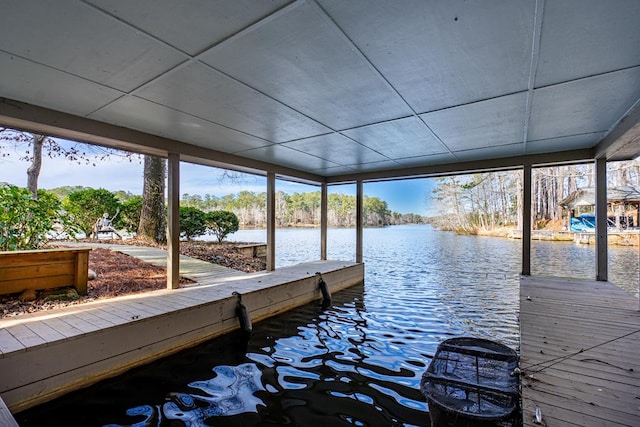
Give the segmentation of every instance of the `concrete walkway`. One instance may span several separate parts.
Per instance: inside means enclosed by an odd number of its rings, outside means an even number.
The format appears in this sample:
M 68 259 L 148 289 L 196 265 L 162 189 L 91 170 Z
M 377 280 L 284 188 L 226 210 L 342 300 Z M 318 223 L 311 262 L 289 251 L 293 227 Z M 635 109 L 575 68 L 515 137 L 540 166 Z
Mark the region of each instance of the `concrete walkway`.
M 242 275 L 248 274 L 247 273 L 187 256 L 180 255 L 180 263 L 179 272 L 180 276 L 193 280 L 201 284 L 206 284 L 217 280 L 223 277 Z M 166 267 L 167 263 L 167 254 L 166 250 L 152 247 L 138 246 L 119 244 L 110 244 L 83 242 L 66 242 L 60 246 L 103 248 L 120 252 L 157 266 Z

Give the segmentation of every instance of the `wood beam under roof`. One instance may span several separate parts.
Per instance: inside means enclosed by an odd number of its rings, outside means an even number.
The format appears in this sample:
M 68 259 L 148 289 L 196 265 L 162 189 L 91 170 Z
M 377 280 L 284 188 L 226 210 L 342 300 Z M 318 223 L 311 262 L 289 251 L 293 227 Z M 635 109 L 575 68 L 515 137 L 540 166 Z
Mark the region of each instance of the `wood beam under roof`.
M 490 171 L 520 169 L 525 164 L 537 166 L 588 162 L 603 156 L 608 160 L 628 160 L 640 154 L 640 106 L 636 106 L 595 148 L 583 149 L 500 158 L 397 169 L 391 169 L 326 177 L 278 165 L 206 148 L 122 127 L 5 98 L 0 98 L 0 125 L 61 138 L 144 154 L 167 157 L 169 152 L 179 153 L 181 161 L 266 176 L 266 171 L 273 171 L 278 178 L 312 185 L 353 183 L 359 180 L 366 182 L 423 177 L 432 177 Z
M 608 161 L 629 160 L 640 156 L 640 101 L 630 111 L 595 148 L 595 158 L 604 158 Z
M 502 170 L 513 170 L 520 169 L 527 164 L 534 167 L 541 166 L 591 162 L 593 158 L 593 149 L 574 150 L 491 159 L 475 161 L 452 163 L 445 163 L 437 165 L 367 172 L 327 177 L 327 183 L 334 184 L 352 183 L 362 180 L 366 182 L 392 180 L 396 179 L 446 176 Z
M 80 142 L 88 143 L 143 154 L 167 158 L 170 152 L 179 154 L 181 161 L 216 167 L 265 176 L 267 171 L 272 171 L 277 175 L 302 183 L 318 185 L 324 181 L 323 177 L 295 169 L 189 144 L 181 141 L 162 137 L 78 116 L 49 109 L 5 98 L 0 98 L 0 125 L 12 128 Z

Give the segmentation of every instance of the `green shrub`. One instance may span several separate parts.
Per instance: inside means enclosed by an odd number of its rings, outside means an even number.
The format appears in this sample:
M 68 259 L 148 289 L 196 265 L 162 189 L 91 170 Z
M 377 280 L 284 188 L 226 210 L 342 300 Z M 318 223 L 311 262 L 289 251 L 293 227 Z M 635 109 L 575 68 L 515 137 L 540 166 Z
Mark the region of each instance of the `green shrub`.
M 195 237 L 203 235 L 207 231 L 206 222 L 206 214 L 198 208 L 181 206 L 179 211 L 180 233 L 181 237 L 185 237 L 188 241 Z
M 38 200 L 35 200 L 29 190 L 10 185 L 4 184 L 0 186 L 0 250 L 6 251 L 11 250 L 20 250 L 37 249 L 48 241 L 46 233 L 51 230 L 61 207 L 59 199 L 54 195 L 41 190 L 38 193 Z
M 87 189 L 70 193 L 63 205 L 69 216 L 69 220 L 78 227 L 89 237 L 93 231 L 96 221 L 102 217 L 104 213 L 108 213 L 111 218 L 116 218 L 113 222 L 114 228 L 118 229 L 122 227 L 122 222 L 120 216 L 114 217 L 121 207 L 114 194 L 104 189 Z
M 207 213 L 206 219 L 206 223 L 208 231 L 216 236 L 219 242 L 222 242 L 228 234 L 238 231 L 239 224 L 238 217 L 232 212 L 220 210 L 221 211 L 214 211 Z
M 143 200 L 141 196 L 134 196 L 122 203 L 120 214 L 120 220 L 124 229 L 130 232 L 136 232 L 139 226 Z

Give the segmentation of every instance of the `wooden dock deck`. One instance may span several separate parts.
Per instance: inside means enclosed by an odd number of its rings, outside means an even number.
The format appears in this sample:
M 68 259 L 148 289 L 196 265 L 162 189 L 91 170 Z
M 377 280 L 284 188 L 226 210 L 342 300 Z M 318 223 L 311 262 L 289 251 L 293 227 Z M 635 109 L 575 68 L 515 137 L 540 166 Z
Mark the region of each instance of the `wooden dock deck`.
M 527 277 L 522 279 L 520 291 L 520 310 L 523 420 L 523 426 L 640 426 L 640 315 L 638 299 L 621 290 L 611 283 L 553 278 Z M 540 409 L 543 424 L 535 423 L 536 407 Z
M 200 263 L 191 263 L 192 272 L 183 271 L 191 264 L 181 265 L 181 274 L 198 279 L 198 284 L 172 290 L 161 290 L 109 299 L 48 311 L 0 319 L 0 396 L 11 411 L 17 412 L 106 378 L 120 374 L 131 368 L 168 355 L 238 328 L 239 323 L 235 313 L 237 298 L 232 292 L 240 292 L 253 322 L 267 318 L 295 307 L 321 298 L 316 272 L 320 272 L 332 293 L 364 281 L 364 265 L 346 261 L 315 261 L 277 269 L 273 272 L 243 273 L 232 270 L 225 274 L 209 263 L 209 274 Z

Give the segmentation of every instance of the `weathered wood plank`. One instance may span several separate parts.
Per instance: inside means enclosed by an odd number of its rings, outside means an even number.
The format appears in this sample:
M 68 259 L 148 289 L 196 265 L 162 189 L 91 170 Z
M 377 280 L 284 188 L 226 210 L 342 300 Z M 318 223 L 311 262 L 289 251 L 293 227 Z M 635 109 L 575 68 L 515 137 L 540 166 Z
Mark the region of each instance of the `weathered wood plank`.
M 75 272 L 75 266 L 68 260 L 64 260 L 64 262 L 55 263 L 49 262 L 36 265 L 9 267 L 2 266 L 0 273 L 0 281 L 12 281 L 19 280 L 25 277 L 25 275 L 36 279 L 49 277 L 50 276 L 72 276 Z
M 46 320 L 46 324 L 55 330 L 59 333 L 66 338 L 77 336 L 80 336 L 85 333 L 80 329 L 68 322 L 69 319 L 65 317 L 54 317 Z
M 126 323 L 130 321 L 130 316 L 123 316 L 119 313 L 117 313 L 113 310 L 108 307 L 101 306 L 92 310 L 91 312 L 96 318 L 100 318 L 104 323 L 106 325 L 113 326 L 120 325 Z
M 90 311 L 81 311 L 75 314 L 75 316 L 79 322 L 85 322 L 94 325 L 98 329 L 102 329 L 111 327 L 117 325 L 114 322 L 96 314 L 95 311 L 98 311 L 93 309 Z M 73 324 L 78 325 L 78 322 Z
M 31 348 L 48 343 L 43 338 L 36 334 L 31 331 L 28 327 L 23 324 L 18 324 L 7 328 L 7 331 L 26 348 Z
M 596 407 L 604 406 L 628 414 L 633 414 L 632 407 L 629 406 L 628 401 L 619 399 L 620 393 L 631 393 L 635 391 L 635 387 L 628 385 L 621 385 L 615 382 L 599 381 L 588 381 L 577 383 L 573 381 L 565 375 L 556 375 L 555 371 L 551 370 L 546 373 L 544 382 L 537 382 L 534 380 L 525 379 L 523 382 L 523 387 L 527 387 L 531 383 L 535 383 L 535 389 L 540 392 L 546 393 L 580 401 Z
M 74 286 L 79 294 L 83 295 L 87 295 L 88 274 L 89 256 L 89 251 L 79 252 L 75 259 Z
M 56 330 L 50 326 L 49 326 L 48 322 L 32 322 L 24 324 L 26 327 L 45 341 L 48 343 L 67 338 Z
M 8 294 L 21 292 L 28 288 L 37 290 L 67 286 L 75 286 L 79 293 L 86 294 L 86 290 L 88 270 L 88 254 L 91 248 L 57 249 L 9 252 L 0 252 L 0 294 Z
M 0 426 L 7 427 L 20 427 L 16 421 L 4 402 L 0 396 Z
M 610 283 L 586 281 L 579 282 L 559 279 L 525 278 L 521 284 L 521 367 L 525 374 L 522 391 L 524 426 L 531 426 L 536 406 L 540 407 L 547 425 L 618 426 L 640 426 L 640 406 L 636 398 L 640 395 L 640 339 L 640 317 L 636 299 Z M 527 376 L 533 372 L 533 379 Z
M 553 403 L 546 404 L 542 411 L 543 425 L 552 426 L 577 426 L 582 427 L 595 426 L 609 427 L 620 426 L 617 423 L 599 418 L 595 419 L 578 411 L 568 410 L 563 407 L 557 407 Z M 523 403 L 523 420 L 525 426 L 541 426 L 534 422 L 535 418 L 535 410 L 536 406 L 533 401 L 527 401 Z
M 100 329 L 101 327 L 89 321 L 87 321 L 86 317 L 81 317 L 74 313 L 69 314 L 65 314 L 63 318 L 65 322 L 81 331 L 82 334 L 86 334 L 89 333 L 94 332 Z
M 10 353 L 26 349 L 26 346 L 13 336 L 8 330 L 3 328 L 4 329 L 0 329 L 0 356 Z

